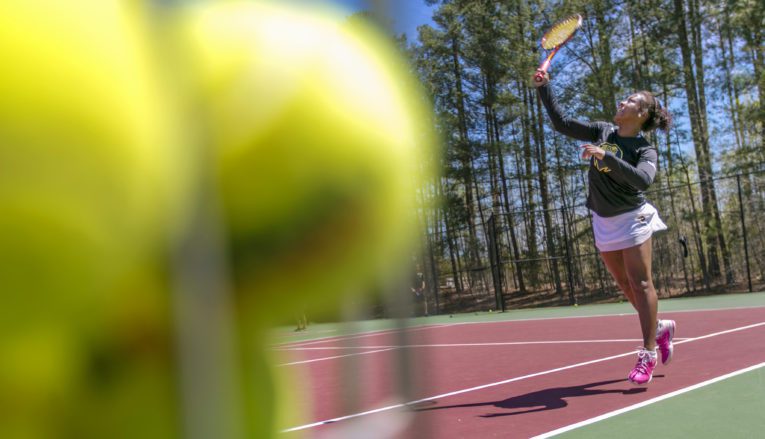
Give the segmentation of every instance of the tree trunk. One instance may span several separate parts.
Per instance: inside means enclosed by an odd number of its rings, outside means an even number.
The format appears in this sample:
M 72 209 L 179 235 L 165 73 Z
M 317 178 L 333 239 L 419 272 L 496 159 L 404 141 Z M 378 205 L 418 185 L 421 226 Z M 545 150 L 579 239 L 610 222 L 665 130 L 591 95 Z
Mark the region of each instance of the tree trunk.
M 736 90 L 734 98 L 734 86 L 731 69 L 735 64 L 735 56 L 733 51 L 728 52 L 729 42 L 730 44 L 729 33 L 729 25 L 727 1 L 722 15 L 722 22 L 718 23 L 718 33 L 719 45 L 721 53 L 720 60 L 720 66 L 724 76 L 723 87 L 728 98 L 730 118 L 736 142 L 736 151 L 742 151 L 743 143 L 743 138 L 740 126 L 737 92 Z
M 522 293 L 526 292 L 523 273 L 519 263 L 520 255 L 515 228 L 516 224 L 512 212 L 512 204 L 510 203 L 509 190 L 507 184 L 508 179 L 505 170 L 504 155 L 500 148 L 498 148 L 497 156 L 498 160 L 499 176 L 502 188 L 502 196 L 506 220 L 510 236 L 510 245 L 514 260 L 513 265 L 515 268 L 517 282 L 519 291 Z M 498 131 L 496 134 L 498 140 L 500 137 Z M 494 128 L 498 130 L 496 123 Z
M 596 94 L 597 98 L 601 105 L 601 118 L 606 119 L 612 114 L 616 100 L 614 81 L 615 71 L 611 57 L 612 53 L 610 45 L 611 38 L 609 26 L 606 17 L 606 11 L 611 8 L 601 0 L 597 0 L 593 4 L 596 26 L 599 38 L 597 49 L 601 67 L 597 77 L 598 89 Z
M 523 146 L 524 178 L 528 203 L 527 208 L 526 237 L 527 235 L 528 250 L 527 257 L 532 260 L 527 264 L 529 271 L 529 275 L 533 286 L 538 286 L 538 266 L 537 237 L 536 210 L 537 206 L 535 200 L 533 180 L 532 176 L 534 172 L 532 160 L 533 155 L 530 134 L 532 129 L 530 117 L 531 107 L 531 99 L 523 86 L 520 91 L 523 96 L 523 108 L 522 112 L 523 134 Z
M 475 220 L 475 209 L 473 195 L 473 181 L 474 177 L 471 158 L 472 150 L 468 135 L 468 126 L 465 102 L 465 94 L 463 90 L 462 68 L 459 61 L 460 55 L 460 46 L 457 37 L 452 37 L 451 42 L 452 67 L 455 78 L 456 94 L 455 101 L 458 117 L 458 149 L 459 159 L 462 166 L 462 181 L 464 193 L 469 237 L 468 242 L 468 253 L 470 267 L 478 265 L 479 261 L 478 241 Z
M 538 178 L 540 194 L 542 204 L 548 257 L 550 258 L 551 271 L 553 276 L 553 284 L 558 295 L 563 299 L 563 291 L 562 289 L 557 256 L 555 234 L 550 209 L 552 208 L 548 189 L 548 170 L 547 155 L 544 132 L 544 112 L 541 106 L 541 100 L 531 98 L 536 104 L 536 124 L 534 128 L 538 153 Z M 537 94 L 530 89 L 530 93 Z
M 714 192 L 714 188 L 706 128 L 705 112 L 701 107 L 701 100 L 693 67 L 692 49 L 687 30 L 683 0 L 674 0 L 674 14 L 683 64 L 684 85 L 686 91 L 694 148 L 696 154 L 702 199 L 702 208 L 704 219 L 704 234 L 707 251 L 708 266 L 707 271 L 711 277 L 719 277 L 721 273 L 718 254 L 717 220 L 720 216 L 714 214 L 717 209 L 716 196 Z
M 702 20 L 700 13 L 699 0 L 690 0 L 689 7 L 692 36 L 693 58 L 695 63 L 696 79 L 696 85 L 698 89 L 699 107 L 699 121 L 702 146 L 706 151 L 708 159 L 708 175 L 713 178 L 713 172 L 711 166 L 711 154 L 709 144 L 709 136 L 705 80 L 705 71 L 703 63 Z M 726 283 L 730 284 L 734 282 L 731 258 L 724 234 L 714 180 L 710 180 L 708 185 L 711 207 L 714 217 L 714 228 L 723 258 L 723 267 L 726 279 Z

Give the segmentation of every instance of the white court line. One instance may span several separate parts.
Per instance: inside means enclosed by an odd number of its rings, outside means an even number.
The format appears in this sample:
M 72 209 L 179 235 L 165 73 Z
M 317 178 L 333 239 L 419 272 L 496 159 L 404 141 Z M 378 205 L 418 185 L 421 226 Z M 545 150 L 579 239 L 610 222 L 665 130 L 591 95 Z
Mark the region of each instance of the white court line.
M 276 334 L 275 337 L 282 337 L 286 338 L 291 337 L 296 337 L 304 335 L 297 332 L 299 331 L 293 331 L 292 333 Z M 318 330 L 312 331 L 314 333 L 321 333 L 336 332 L 339 330 L 337 329 L 326 329 L 322 330 Z M 293 343 L 288 341 L 287 341 L 283 343 Z M 294 343 L 298 343 L 301 341 L 297 341 Z
M 353 414 L 334 418 L 294 427 L 282 430 L 284 433 L 316 427 L 327 424 L 372 414 L 417 404 L 435 399 L 448 397 L 474 391 L 506 384 L 531 378 L 554 373 L 579 367 L 606 361 L 635 354 L 635 350 L 630 352 L 579 363 L 549 370 L 530 374 L 501 381 L 478 386 L 428 397 L 409 402 L 391 405 L 371 410 Z M 765 321 L 754 324 L 718 332 L 684 340 L 683 342 L 687 342 L 704 339 L 712 337 L 753 328 L 765 325 Z
M 522 345 L 539 344 L 568 344 L 591 343 L 634 342 L 640 343 L 643 339 L 622 339 L 620 340 L 585 340 L 563 341 L 543 341 L 521 342 L 488 343 L 442 344 L 429 344 L 393 346 L 345 346 L 323 347 L 309 347 L 287 348 L 277 349 L 281 351 L 305 351 L 328 350 L 355 349 L 373 349 L 375 350 L 336 356 L 318 358 L 309 360 L 278 364 L 276 366 L 284 366 L 304 364 L 327 360 L 386 351 L 402 348 L 452 347 L 469 347 L 492 346 Z
M 392 346 L 349 346 L 327 347 L 283 348 L 278 350 L 286 351 L 332 350 L 349 349 L 374 349 L 374 350 L 350 354 L 327 357 L 323 357 L 309 360 L 278 364 L 276 366 L 285 366 L 296 365 L 347 357 L 382 352 L 402 348 L 450 347 L 498 346 L 515 345 L 540 344 L 564 344 L 587 343 L 631 342 L 642 342 L 642 340 L 634 339 L 626 339 L 622 340 L 596 340 L 574 341 L 548 341 L 526 342 L 486 343 L 462 344 L 432 344 L 414 345 Z
M 761 322 L 754 324 L 750 325 L 732 329 L 709 334 L 697 337 L 689 338 L 677 342 L 672 344 L 680 344 L 704 339 L 726 334 L 739 331 L 753 328 L 765 325 L 765 322 Z
M 273 346 L 277 348 L 304 346 L 329 342 L 335 340 L 343 340 L 360 338 L 397 332 L 402 330 L 409 331 L 461 325 L 506 323 L 519 322 L 540 321 L 574 319 L 611 317 L 619 317 L 637 315 L 635 311 L 627 313 L 601 314 L 574 316 L 563 316 L 549 317 L 497 320 L 477 322 L 463 322 L 432 324 L 427 324 L 402 328 L 393 328 L 367 331 L 357 334 L 350 334 L 346 335 L 325 337 L 313 339 L 303 342 L 285 342 Z M 679 310 L 660 311 L 663 314 L 726 311 L 748 309 L 754 309 L 765 308 L 765 304 L 764 305 L 749 306 L 709 309 Z
M 346 357 L 369 354 L 373 353 L 389 351 L 397 348 L 395 347 L 389 347 L 389 348 L 350 354 L 328 357 L 314 359 L 287 363 L 277 364 L 277 366 L 286 366 L 302 364 L 315 362 Z
M 655 398 L 620 409 L 583 421 L 573 424 L 533 437 L 532 439 L 544 439 L 566 432 L 607 419 L 664 400 L 727 379 L 739 375 L 764 367 L 765 363 L 761 363 L 724 375 L 684 388 L 666 394 Z
M 461 322 L 444 324 L 444 326 L 501 323 L 521 322 L 554 320 L 577 319 L 610 317 L 637 316 L 636 310 L 625 313 L 599 314 L 587 315 L 563 316 L 518 319 L 498 320 L 474 322 Z M 765 308 L 765 305 L 757 305 L 753 306 L 747 306 L 723 308 L 707 309 L 675 310 L 663 310 L 659 312 L 660 316 L 665 314 L 684 313 L 707 312 L 728 311 L 735 310 L 756 309 Z
M 325 343 L 333 341 L 342 341 L 362 338 L 404 331 L 411 331 L 435 328 L 446 326 L 450 326 L 452 324 L 432 324 L 427 325 L 399 328 L 395 328 L 376 330 L 365 332 L 358 334 L 350 334 L 341 336 L 327 337 L 317 339 L 313 339 L 305 342 L 289 342 L 276 345 L 275 348 L 279 349 Z
M 277 349 L 281 351 L 299 351 L 322 350 L 359 349 L 409 348 L 446 347 L 472 347 L 495 346 L 530 345 L 563 344 L 598 343 L 621 343 L 625 342 L 642 343 L 643 339 L 610 339 L 606 340 L 563 340 L 541 341 L 500 342 L 472 343 L 436 344 L 415 344 L 396 346 L 391 345 L 358 346 L 342 346 L 320 347 L 307 347 L 287 348 Z M 673 340 L 687 340 L 687 338 L 676 338 Z

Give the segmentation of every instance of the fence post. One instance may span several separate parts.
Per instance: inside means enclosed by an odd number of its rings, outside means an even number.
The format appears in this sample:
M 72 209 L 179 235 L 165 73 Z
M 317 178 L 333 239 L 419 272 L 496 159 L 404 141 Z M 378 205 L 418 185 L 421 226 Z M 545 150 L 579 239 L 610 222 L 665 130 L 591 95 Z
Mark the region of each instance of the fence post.
M 574 291 L 573 270 L 572 265 L 573 261 L 571 256 L 570 247 L 570 243 L 568 233 L 568 226 L 566 217 L 567 217 L 566 207 L 565 206 L 561 208 L 563 230 L 563 234 L 566 258 L 566 262 L 567 278 L 569 290 L 569 304 L 573 306 L 576 302 Z
M 433 250 L 433 243 L 431 234 L 427 234 L 427 244 L 428 248 L 430 271 L 431 283 L 430 289 L 433 296 L 435 300 L 435 307 L 436 305 L 435 313 L 436 315 L 440 314 L 440 302 L 439 298 L 440 292 L 440 282 Z
M 742 230 L 742 234 L 744 246 L 745 258 L 745 262 L 747 275 L 748 287 L 749 292 L 752 292 L 753 290 L 751 278 L 749 258 L 747 234 L 746 228 L 744 211 L 742 199 L 742 194 L 740 178 L 740 174 L 737 174 L 736 177 L 738 193 L 739 209 Z
M 501 262 L 499 248 L 497 241 L 495 214 L 494 216 L 493 212 L 488 222 L 489 230 L 489 253 L 494 289 L 496 305 L 497 310 L 505 311 L 505 305 L 504 296 L 502 288 L 501 269 Z

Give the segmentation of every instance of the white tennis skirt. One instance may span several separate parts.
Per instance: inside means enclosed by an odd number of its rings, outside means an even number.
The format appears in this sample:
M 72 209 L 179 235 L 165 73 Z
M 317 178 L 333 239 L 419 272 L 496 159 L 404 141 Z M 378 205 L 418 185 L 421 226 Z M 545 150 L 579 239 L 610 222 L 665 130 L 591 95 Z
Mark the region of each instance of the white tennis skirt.
M 592 212 L 594 234 L 596 247 L 602 252 L 620 250 L 640 245 L 651 237 L 654 232 L 666 230 L 667 226 L 661 219 L 655 207 L 649 203 L 645 203 L 643 206 L 631 211 L 611 217 L 602 217 Z

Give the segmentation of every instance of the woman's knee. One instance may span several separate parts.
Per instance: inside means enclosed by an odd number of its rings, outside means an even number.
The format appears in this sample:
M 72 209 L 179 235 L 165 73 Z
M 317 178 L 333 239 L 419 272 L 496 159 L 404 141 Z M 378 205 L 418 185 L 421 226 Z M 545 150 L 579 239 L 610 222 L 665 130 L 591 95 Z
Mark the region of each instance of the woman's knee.
M 654 290 L 654 287 L 650 278 L 651 277 L 637 276 L 634 277 L 630 276 L 629 279 L 629 285 L 633 292 L 641 294 L 647 294 Z

